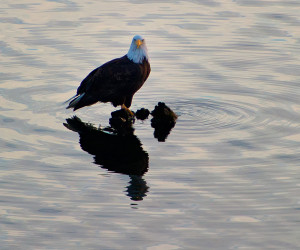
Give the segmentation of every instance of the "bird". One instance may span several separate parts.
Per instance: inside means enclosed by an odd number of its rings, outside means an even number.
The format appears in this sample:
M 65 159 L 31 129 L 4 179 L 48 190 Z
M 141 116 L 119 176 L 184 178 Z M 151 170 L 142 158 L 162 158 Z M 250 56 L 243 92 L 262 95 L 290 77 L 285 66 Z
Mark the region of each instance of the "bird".
M 83 107 L 92 105 L 98 102 L 104 102 L 102 103 L 110 102 L 115 107 L 121 105 L 121 109 L 129 110 L 132 113 L 129 109 L 131 105 L 134 94 L 143 86 L 149 75 L 151 70 L 146 42 L 142 35 L 135 35 L 132 40 L 130 47 L 127 54 L 119 58 L 114 59 L 105 63 L 92 71 L 83 79 L 79 87 L 78 87 L 76 95 L 75 95 L 65 102 L 69 102 L 67 109 L 72 108 L 74 111 Z

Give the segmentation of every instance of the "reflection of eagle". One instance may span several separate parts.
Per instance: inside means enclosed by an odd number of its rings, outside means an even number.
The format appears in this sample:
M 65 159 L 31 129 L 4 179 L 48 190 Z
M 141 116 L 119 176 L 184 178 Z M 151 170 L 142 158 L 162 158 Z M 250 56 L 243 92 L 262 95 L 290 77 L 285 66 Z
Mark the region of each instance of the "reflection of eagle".
M 82 149 L 92 155 L 94 155 L 95 163 L 111 171 L 131 175 L 137 175 L 142 176 L 148 169 L 149 160 L 148 153 L 143 150 L 141 142 L 133 133 L 133 131 L 129 131 L 128 134 L 124 135 L 113 134 L 108 130 L 100 128 L 96 128 L 90 124 L 84 123 L 77 116 L 67 119 L 67 123 L 63 123 L 67 128 L 79 134 L 80 138 L 80 145 Z
M 79 142 L 82 149 L 90 154 L 94 156 L 95 163 L 110 171 L 129 175 L 130 179 L 129 185 L 126 188 L 127 195 L 134 201 L 143 200 L 149 188 L 146 182 L 143 178 L 144 173 L 147 172 L 149 163 L 149 157 L 147 152 L 143 150 L 140 140 L 133 134 L 133 130 L 129 130 L 127 134 L 123 135 L 111 134 L 108 129 L 95 128 L 90 124 L 84 123 L 77 116 L 67 119 L 67 123 L 63 123 L 67 128 L 79 134 L 80 140 Z
M 133 39 L 127 55 L 113 60 L 106 63 L 92 71 L 81 83 L 77 90 L 77 94 L 69 100 L 70 102 L 67 108 L 72 108 L 76 110 L 85 106 L 92 105 L 99 101 L 102 102 L 110 102 L 115 106 L 122 105 L 123 109 L 130 108 L 133 96 L 142 86 L 150 74 L 150 65 L 148 61 L 148 57 L 146 43 L 142 36 L 136 35 Z

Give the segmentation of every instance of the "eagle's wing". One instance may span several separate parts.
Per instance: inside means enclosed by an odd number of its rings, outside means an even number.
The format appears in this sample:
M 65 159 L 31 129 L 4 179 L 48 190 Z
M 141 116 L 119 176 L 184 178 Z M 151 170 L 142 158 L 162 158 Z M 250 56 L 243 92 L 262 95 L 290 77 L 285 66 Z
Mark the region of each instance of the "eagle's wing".
M 126 55 L 124 56 L 113 60 L 106 63 L 92 71 L 81 83 L 77 90 L 77 94 L 72 100 L 67 108 L 73 108 L 75 110 L 85 106 L 91 105 L 99 101 L 102 102 L 110 102 L 115 106 L 124 104 L 128 107 L 130 107 L 133 95 L 143 84 L 150 72 L 150 67 L 149 63 L 145 61 L 143 64 L 138 64 L 128 59 Z
M 77 94 L 85 93 L 86 96 L 90 95 L 99 100 L 97 101 L 110 101 L 109 99 L 121 94 L 126 95 L 126 93 L 130 93 L 136 82 L 141 78 L 141 74 L 140 69 L 138 65 L 130 62 L 123 57 L 107 62 L 98 68 L 92 71 L 81 83 L 77 91 Z

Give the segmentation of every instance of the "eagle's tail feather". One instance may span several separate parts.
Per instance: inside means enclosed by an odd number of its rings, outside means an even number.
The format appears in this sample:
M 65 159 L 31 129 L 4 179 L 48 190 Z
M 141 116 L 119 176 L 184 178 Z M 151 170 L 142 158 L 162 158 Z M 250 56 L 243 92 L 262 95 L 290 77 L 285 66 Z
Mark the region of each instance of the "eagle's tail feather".
M 79 94 L 76 94 L 67 100 L 62 103 L 65 104 L 76 98 L 78 95 Z
M 85 93 L 81 93 L 83 94 L 73 96 L 73 97 L 66 101 L 66 102 L 70 101 L 69 105 L 65 108 L 67 109 L 72 108 L 76 109 L 76 107 L 75 107 L 82 98 L 84 97 Z

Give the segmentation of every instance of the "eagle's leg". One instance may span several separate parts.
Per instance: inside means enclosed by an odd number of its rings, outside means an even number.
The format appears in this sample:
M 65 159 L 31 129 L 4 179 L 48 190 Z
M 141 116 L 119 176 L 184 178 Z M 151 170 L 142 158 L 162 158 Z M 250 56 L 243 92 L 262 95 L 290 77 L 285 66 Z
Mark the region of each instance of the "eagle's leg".
M 126 112 L 130 114 L 130 116 L 134 117 L 134 113 L 128 108 L 127 108 L 125 104 L 122 104 L 121 107 L 122 110 L 123 108 Z

